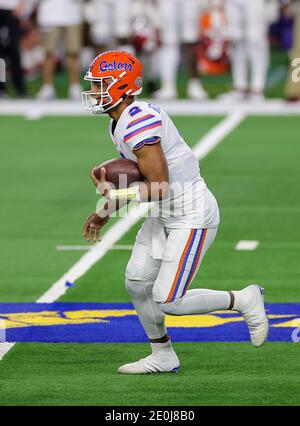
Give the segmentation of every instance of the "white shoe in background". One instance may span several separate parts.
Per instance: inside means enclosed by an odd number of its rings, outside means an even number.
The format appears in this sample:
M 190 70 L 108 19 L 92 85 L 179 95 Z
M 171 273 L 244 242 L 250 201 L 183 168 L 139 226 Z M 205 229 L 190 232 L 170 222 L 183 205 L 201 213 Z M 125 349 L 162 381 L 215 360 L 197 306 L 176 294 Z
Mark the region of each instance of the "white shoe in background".
M 243 102 L 244 101 L 247 99 L 245 93 L 242 91 L 234 90 L 220 95 L 217 99 L 222 102 L 227 103 Z
M 80 101 L 81 99 L 81 94 L 83 90 L 80 84 L 71 84 L 69 88 L 69 99 L 75 101 Z
M 252 103 L 263 103 L 265 101 L 265 97 L 263 93 L 251 93 L 247 96 L 247 100 L 251 102 Z
M 201 82 L 197 79 L 190 79 L 188 83 L 187 90 L 187 94 L 190 99 L 201 101 L 205 100 L 208 98 L 208 94 L 207 93 L 203 88 Z
M 177 98 L 177 93 L 175 88 L 171 87 L 164 87 L 158 90 L 153 93 L 153 97 L 156 99 L 164 101 L 171 100 L 173 100 Z
M 267 339 L 269 327 L 268 320 L 265 310 L 264 303 L 263 292 L 263 288 L 257 285 L 251 285 L 240 291 L 232 291 L 235 299 L 234 304 L 233 310 L 240 312 L 248 326 L 252 344 L 257 347 L 261 346 Z
M 151 343 L 152 350 L 152 354 L 135 362 L 123 365 L 117 371 L 122 374 L 137 374 L 160 373 L 164 373 L 177 372 L 180 367 L 180 363 L 178 358 L 172 347 L 170 340 L 169 342 L 165 343 Z
M 40 90 L 37 95 L 37 99 L 44 101 L 50 101 L 55 99 L 56 97 L 55 90 L 53 86 L 53 85 L 48 84 L 44 84 Z

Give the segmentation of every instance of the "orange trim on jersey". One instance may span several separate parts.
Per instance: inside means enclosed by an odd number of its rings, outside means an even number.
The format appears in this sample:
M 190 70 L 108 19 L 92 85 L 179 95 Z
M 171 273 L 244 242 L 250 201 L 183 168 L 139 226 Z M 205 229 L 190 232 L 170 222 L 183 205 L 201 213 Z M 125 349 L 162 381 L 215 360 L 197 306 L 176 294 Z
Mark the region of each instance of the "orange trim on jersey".
M 190 244 L 193 238 L 194 232 L 195 230 L 192 229 L 189 236 L 188 240 L 182 253 L 179 264 L 177 270 L 172 286 L 171 290 L 167 299 L 165 303 L 169 303 L 171 301 L 177 286 L 177 284 L 181 271 L 184 261 L 184 259 Z
M 203 231 L 204 233 L 199 250 L 198 251 L 194 265 L 192 271 L 191 275 L 184 289 L 183 294 L 184 295 L 188 288 L 188 287 L 192 280 L 196 269 L 202 252 L 203 247 L 207 234 L 208 229 L 206 229 Z
M 134 126 L 135 123 L 138 123 L 147 119 L 153 118 L 156 117 L 152 114 L 148 114 L 146 115 L 141 117 L 128 123 L 127 129 L 132 126 Z

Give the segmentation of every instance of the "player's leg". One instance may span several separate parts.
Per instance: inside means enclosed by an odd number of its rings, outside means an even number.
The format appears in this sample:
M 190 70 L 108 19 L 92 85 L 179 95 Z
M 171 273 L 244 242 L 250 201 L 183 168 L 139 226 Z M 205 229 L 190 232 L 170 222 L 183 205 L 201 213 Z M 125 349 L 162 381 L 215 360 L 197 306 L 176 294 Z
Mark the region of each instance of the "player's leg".
M 56 96 L 54 86 L 55 60 L 54 56 L 56 47 L 58 43 L 61 33 L 61 27 L 53 27 L 51 28 L 42 28 L 42 35 L 43 45 L 45 53 L 45 57 L 43 65 L 43 85 L 36 97 L 41 100 L 53 100 Z
M 228 309 L 230 305 L 230 296 L 229 292 L 223 291 L 217 291 L 202 289 L 196 289 L 187 291 L 188 287 L 197 273 L 205 254 L 215 238 L 217 232 L 217 228 L 210 229 L 174 229 L 170 230 L 166 247 L 164 251 L 162 264 L 154 286 L 153 293 L 154 301 L 161 302 L 160 309 L 170 311 L 172 314 L 185 315 L 199 314 L 221 309 Z
M 244 317 L 248 325 L 252 342 L 256 346 L 260 346 L 265 341 L 268 330 L 268 323 L 264 308 L 263 298 L 259 287 L 254 285 L 240 291 L 218 291 L 206 289 L 199 289 L 187 290 L 195 276 L 200 266 L 206 252 L 211 245 L 215 238 L 217 231 L 214 227 L 214 229 L 174 229 L 170 230 L 167 243 L 164 252 L 161 267 L 153 288 L 153 298 L 158 303 L 160 308 L 164 313 L 172 315 L 192 315 L 201 314 L 218 310 L 229 310 L 234 309 L 239 311 Z
M 65 47 L 67 58 L 67 65 L 69 80 L 69 98 L 73 100 L 80 100 L 81 96 L 82 89 L 79 83 L 80 78 L 80 74 L 79 55 L 81 50 L 82 44 L 82 31 L 83 29 L 81 24 L 73 25 L 66 27 L 65 38 Z
M 88 4 L 86 13 L 87 17 L 86 18 L 90 25 L 90 37 L 93 45 L 95 49 L 95 54 L 99 54 L 107 50 L 108 50 L 108 46 L 112 43 L 113 30 L 113 11 L 112 4 L 110 0 L 91 0 Z
M 232 70 L 232 75 L 233 85 L 234 89 L 243 95 L 247 91 L 248 87 L 247 78 L 247 64 L 246 45 L 244 39 L 233 41 L 232 45 L 230 49 L 230 54 Z
M 117 49 L 124 50 L 132 52 L 133 48 L 130 42 L 131 9 L 130 0 L 121 0 L 123 1 L 115 0 L 111 0 L 112 2 L 113 21 L 114 21 L 113 27 L 114 35 L 116 39 Z
M 269 44 L 267 34 L 268 26 L 266 6 L 264 0 L 255 0 L 247 3 L 245 12 L 246 16 L 246 49 L 249 60 L 251 75 L 250 100 L 261 100 L 264 96 L 267 74 L 269 63 Z
M 118 370 L 119 373 L 128 374 L 142 374 L 154 372 L 169 372 L 179 367 L 179 361 L 172 347 L 171 342 L 168 338 L 165 323 L 165 314 L 160 310 L 158 305 L 153 300 L 152 289 L 160 267 L 161 261 L 152 258 L 152 245 L 153 219 L 148 218 L 144 223 L 137 236 L 135 245 L 133 249 L 132 255 L 126 269 L 126 288 L 131 297 L 141 323 L 149 339 L 153 353 L 147 357 L 135 362 L 121 366 Z
M 180 49 L 179 44 L 177 10 L 177 0 L 165 0 L 158 3 L 158 8 L 160 19 L 160 28 L 161 46 L 158 53 L 158 69 L 161 82 L 161 87 L 158 91 L 154 93 L 154 96 L 159 99 L 172 99 L 176 98 L 177 94 L 176 81 L 179 62 L 180 57 L 179 52 Z
M 203 88 L 199 78 L 198 65 L 198 54 L 199 32 L 199 21 L 202 10 L 201 5 L 202 2 L 198 0 L 182 0 L 180 6 L 181 6 L 179 10 L 181 27 L 181 33 L 188 71 L 189 76 L 187 88 L 187 94 L 191 99 L 200 100 L 205 100 L 208 96 Z
M 153 286 L 159 270 L 161 262 L 160 260 L 152 259 L 151 255 L 152 245 L 152 220 L 147 218 L 138 233 L 131 257 L 128 263 L 125 274 L 125 282 L 126 288 L 132 299 L 135 308 L 142 324 L 149 339 L 159 339 L 167 334 L 164 322 L 164 315 L 153 301 L 152 292 Z
M 12 12 L 8 11 L 7 14 L 8 20 L 7 18 L 8 37 L 9 41 L 8 48 L 8 55 L 10 59 L 11 71 L 11 76 L 17 96 L 25 96 L 26 92 L 24 78 L 24 74 L 22 69 L 20 51 L 19 43 L 21 32 L 20 27 L 20 23 L 18 18 L 14 16 Z
M 245 17 L 245 4 L 238 0 L 228 0 L 225 4 L 225 9 L 228 25 L 228 35 L 230 42 L 229 56 L 230 56 L 231 67 L 233 87 L 233 90 L 220 96 L 219 99 L 226 102 L 241 101 L 245 99 L 245 95 L 248 89 L 247 74 L 247 55 L 245 37 L 244 19 Z

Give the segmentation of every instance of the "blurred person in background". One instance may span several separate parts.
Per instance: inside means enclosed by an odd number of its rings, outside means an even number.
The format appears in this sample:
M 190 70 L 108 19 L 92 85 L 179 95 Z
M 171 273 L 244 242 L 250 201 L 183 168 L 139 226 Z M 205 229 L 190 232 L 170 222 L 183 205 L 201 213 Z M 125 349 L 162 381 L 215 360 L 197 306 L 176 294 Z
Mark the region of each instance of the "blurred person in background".
M 155 98 L 166 100 L 177 98 L 176 78 L 180 59 L 180 47 L 182 42 L 184 52 L 186 56 L 186 60 L 188 71 L 187 95 L 192 99 L 199 100 L 206 100 L 207 94 L 203 88 L 198 75 L 198 53 L 199 31 L 199 21 L 202 9 L 207 5 L 207 0 L 156 0 L 157 8 L 160 19 L 160 27 L 161 47 L 159 53 L 158 68 L 161 81 L 161 89 L 155 93 Z
M 273 47 L 285 50 L 289 50 L 292 48 L 293 40 L 293 33 L 294 11 L 293 4 L 294 0 L 280 0 L 280 11 L 278 19 L 270 26 L 269 36 L 271 45 Z
M 144 75 L 145 85 L 148 92 L 151 96 L 156 89 L 157 91 L 157 85 L 156 80 L 158 75 L 157 70 L 157 51 L 160 45 L 159 34 L 159 17 L 157 13 L 155 0 L 131 0 L 132 19 L 131 28 L 131 41 L 136 54 L 143 64 L 144 68 Z
M 53 100 L 56 96 L 54 85 L 55 62 L 55 52 L 61 37 L 63 37 L 69 81 L 69 98 L 73 100 L 80 100 L 82 88 L 79 83 L 80 76 L 79 65 L 79 57 L 82 44 L 82 24 L 83 20 L 82 5 L 82 0 L 40 0 L 38 8 L 37 19 L 41 29 L 45 56 L 43 68 L 43 79 L 44 83 L 37 96 L 41 100 Z
M 285 89 L 285 98 L 289 101 L 300 101 L 300 80 L 299 82 L 300 74 L 300 0 L 297 0 L 295 5 L 296 7 L 295 12 L 294 29 L 293 46 L 291 54 L 290 63 L 291 64 L 287 81 Z M 290 1 L 286 1 L 285 4 L 286 9 L 286 13 L 290 15 L 292 12 L 292 5 Z M 293 79 L 293 73 L 297 74 Z
M 21 66 L 20 47 L 20 17 L 22 16 L 24 8 L 24 0 L 0 0 L 0 58 L 7 60 L 10 66 L 10 71 L 12 82 L 14 86 L 17 97 L 25 97 L 26 93 L 23 70 Z M 0 83 L 0 97 L 6 96 L 4 83 Z
M 219 97 L 223 101 L 230 102 L 246 100 L 260 101 L 264 99 L 264 94 L 269 63 L 269 50 L 268 31 L 270 23 L 278 17 L 278 5 L 277 0 L 225 0 L 225 8 L 228 24 L 228 36 L 231 43 L 230 48 L 230 55 L 233 86 L 233 90 Z M 248 80 L 248 65 L 250 66 L 251 80 L 249 85 Z
M 132 51 L 132 46 L 130 45 L 131 23 L 131 0 L 90 0 L 85 6 L 85 19 L 90 25 L 90 37 L 96 51 L 95 52 L 97 55 L 108 49 L 117 49 L 129 51 Z
M 206 8 L 203 12 L 199 23 L 200 29 L 199 63 L 199 69 L 201 74 L 205 75 L 217 75 L 224 74 L 229 72 L 228 46 L 227 33 L 227 21 L 224 9 L 224 0 L 209 0 Z
M 36 16 L 36 6 L 39 0 L 26 0 L 24 9 L 24 13 L 21 24 L 21 28 L 22 34 L 20 46 L 21 46 L 21 61 L 26 80 L 33 80 L 41 74 L 44 57 L 43 49 L 41 43 L 41 38 L 39 29 L 36 23 L 35 14 Z

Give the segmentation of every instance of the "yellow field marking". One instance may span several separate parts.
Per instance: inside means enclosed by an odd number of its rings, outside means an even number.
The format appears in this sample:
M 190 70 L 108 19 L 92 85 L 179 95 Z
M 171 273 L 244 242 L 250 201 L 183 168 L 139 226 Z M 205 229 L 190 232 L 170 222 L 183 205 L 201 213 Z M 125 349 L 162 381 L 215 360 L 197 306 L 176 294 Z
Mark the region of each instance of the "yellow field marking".
M 80 310 L 76 311 L 66 311 L 62 313 L 55 311 L 50 311 L 0 314 L 2 321 L 0 321 L 0 329 L 21 328 L 33 326 L 45 326 L 68 325 L 84 324 L 103 323 L 108 323 L 114 318 L 130 316 L 136 316 L 136 310 Z M 215 314 L 209 314 L 205 315 L 175 316 L 166 316 L 166 327 L 197 328 L 213 327 L 236 322 L 243 322 L 242 316 L 235 316 L 221 317 Z M 296 318 L 285 322 L 273 325 L 273 327 L 300 327 L 300 318 Z M 288 318 L 295 317 L 298 315 L 287 315 L 269 314 L 269 319 Z
M 102 318 L 111 317 L 122 317 L 130 315 L 136 315 L 136 311 L 132 310 L 82 310 L 80 311 L 76 311 L 64 312 L 64 316 L 61 316 L 59 312 L 55 311 L 50 311 L 22 313 L 0 314 L 0 315 L 3 320 L 0 324 L 0 328 L 19 328 L 33 326 L 45 326 L 77 324 L 98 323 L 110 322 Z
M 300 317 L 292 320 L 277 324 L 273 325 L 273 327 L 282 327 L 299 328 L 300 326 Z

